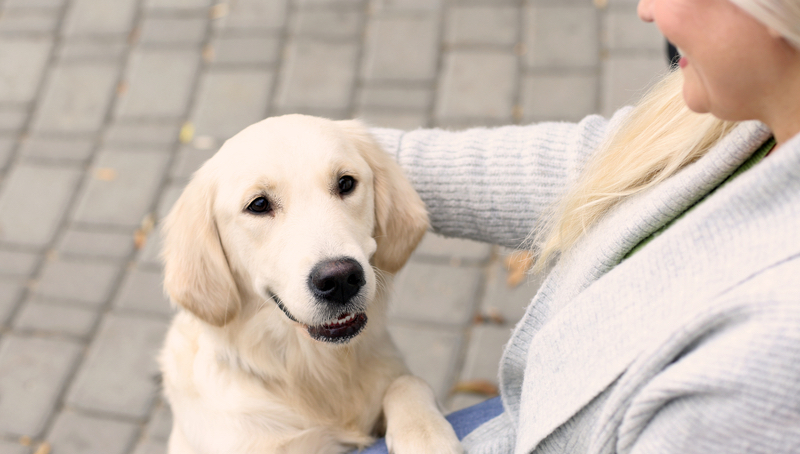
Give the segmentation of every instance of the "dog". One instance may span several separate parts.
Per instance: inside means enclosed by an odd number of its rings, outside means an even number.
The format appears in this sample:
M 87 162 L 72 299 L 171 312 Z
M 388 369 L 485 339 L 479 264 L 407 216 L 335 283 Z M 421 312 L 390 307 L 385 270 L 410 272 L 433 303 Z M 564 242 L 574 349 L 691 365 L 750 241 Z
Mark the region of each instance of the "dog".
M 368 446 L 384 433 L 390 451 L 397 454 L 462 453 L 454 431 L 441 414 L 430 386 L 410 374 L 386 329 L 387 300 L 392 276 L 403 266 L 429 226 L 426 208 L 392 157 L 381 150 L 358 120 L 336 121 L 301 115 L 271 117 L 247 128 L 229 140 L 194 175 L 165 220 L 163 234 L 164 288 L 178 309 L 159 357 L 165 393 L 174 418 L 168 446 L 169 454 L 343 453 Z

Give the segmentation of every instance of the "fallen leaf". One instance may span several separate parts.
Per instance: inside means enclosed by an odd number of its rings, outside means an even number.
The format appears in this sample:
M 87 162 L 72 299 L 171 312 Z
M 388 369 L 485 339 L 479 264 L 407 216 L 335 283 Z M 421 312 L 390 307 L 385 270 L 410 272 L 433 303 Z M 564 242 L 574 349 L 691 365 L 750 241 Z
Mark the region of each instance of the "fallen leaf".
M 608 0 L 593 0 L 593 2 L 596 8 L 601 9 L 605 9 L 608 5 Z
M 228 15 L 230 11 L 230 6 L 226 3 L 219 3 L 212 6 L 210 10 L 210 19 L 214 20 L 222 18 Z
M 506 282 L 509 287 L 516 287 L 524 280 L 534 261 L 534 255 L 529 251 L 517 251 L 505 257 L 505 264 L 509 272 Z
M 184 144 L 187 144 L 191 142 L 193 138 L 195 133 L 195 129 L 193 123 L 189 122 L 185 122 L 182 126 L 179 133 L 179 141 Z
M 152 231 L 155 225 L 155 217 L 153 213 L 149 213 L 144 217 L 140 226 L 134 233 L 134 245 L 137 250 L 141 250 L 145 245 L 147 241 L 148 236 Z
M 487 380 L 464 380 L 456 383 L 452 390 L 453 393 L 465 393 L 483 395 L 483 396 L 492 397 L 499 395 L 499 391 L 497 385 Z
M 28 436 L 21 436 L 19 440 L 19 444 L 27 447 L 32 445 L 32 439 Z
M 94 171 L 94 175 L 96 179 L 103 181 L 112 181 L 116 179 L 118 175 L 116 170 L 112 168 L 96 168 Z
M 210 44 L 208 44 L 203 47 L 202 53 L 201 53 L 203 61 L 206 63 L 211 63 L 214 61 L 215 57 L 215 52 L 214 47 Z
M 118 85 L 117 86 L 117 95 L 120 96 L 124 95 L 128 90 L 128 83 L 125 81 L 120 81 Z
M 44 441 L 38 448 L 34 453 L 35 454 L 49 454 L 51 451 L 51 447 L 49 443 L 49 442 Z
M 501 325 L 505 323 L 505 319 L 502 315 L 497 308 L 490 307 L 481 312 L 476 314 L 473 320 L 475 324 L 496 324 Z
M 201 150 L 208 150 L 214 147 L 216 144 L 214 137 L 205 135 L 201 136 L 197 136 L 193 141 L 192 145 L 193 143 L 194 148 Z

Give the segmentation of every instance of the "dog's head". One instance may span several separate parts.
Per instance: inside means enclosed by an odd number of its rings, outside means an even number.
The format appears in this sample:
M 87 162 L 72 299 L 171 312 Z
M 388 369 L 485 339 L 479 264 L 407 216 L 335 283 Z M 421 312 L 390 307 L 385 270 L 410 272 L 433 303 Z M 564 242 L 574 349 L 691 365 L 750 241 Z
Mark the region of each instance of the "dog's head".
M 344 342 L 358 334 L 365 325 L 367 304 L 374 299 L 377 284 L 374 267 L 386 273 L 396 273 L 404 264 L 428 227 L 426 208 L 393 159 L 379 148 L 358 121 L 331 121 L 297 114 L 267 119 L 247 128 L 228 141 L 194 176 L 165 221 L 164 236 L 165 288 L 173 301 L 213 326 L 223 326 L 237 317 L 247 300 L 277 305 L 292 322 L 304 325 L 311 337 L 321 341 Z

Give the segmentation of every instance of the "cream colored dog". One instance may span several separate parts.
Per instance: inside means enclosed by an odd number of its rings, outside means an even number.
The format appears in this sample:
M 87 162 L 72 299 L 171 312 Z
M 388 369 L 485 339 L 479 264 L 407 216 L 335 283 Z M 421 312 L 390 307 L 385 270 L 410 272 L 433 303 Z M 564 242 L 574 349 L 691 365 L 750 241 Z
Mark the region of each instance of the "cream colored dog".
M 336 122 L 312 117 L 293 115 L 263 120 L 231 138 L 194 176 L 166 219 L 164 234 L 165 287 L 173 302 L 182 308 L 173 321 L 160 357 L 166 394 L 175 419 L 169 443 L 169 454 L 342 453 L 366 446 L 385 432 L 390 451 L 398 454 L 457 453 L 462 451 L 454 432 L 438 410 L 432 390 L 423 381 L 410 375 L 386 330 L 387 291 L 392 275 L 402 267 L 428 226 L 425 207 L 391 157 L 377 147 L 360 123 L 353 121 Z

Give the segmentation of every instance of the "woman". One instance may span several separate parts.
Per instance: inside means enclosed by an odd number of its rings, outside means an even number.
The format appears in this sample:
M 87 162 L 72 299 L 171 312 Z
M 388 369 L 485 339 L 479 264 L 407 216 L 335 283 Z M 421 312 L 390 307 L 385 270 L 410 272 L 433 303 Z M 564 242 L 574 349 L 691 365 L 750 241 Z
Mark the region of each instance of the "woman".
M 576 124 L 554 123 L 459 132 L 374 130 L 376 137 L 401 163 L 429 207 L 434 228 L 440 233 L 517 247 L 533 231 L 540 265 L 556 263 L 508 343 L 500 366 L 501 398 L 461 412 L 451 419 L 469 453 L 800 453 L 800 118 L 800 0 L 640 0 L 639 17 L 655 24 L 682 52 L 679 71 L 666 77 L 637 107 L 620 110 L 608 121 L 593 115 Z

